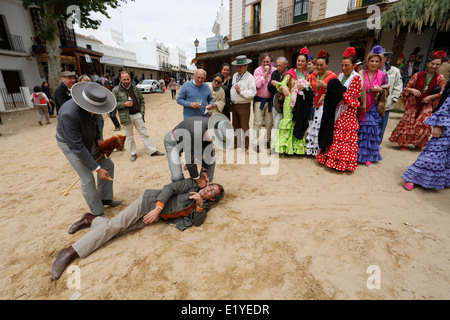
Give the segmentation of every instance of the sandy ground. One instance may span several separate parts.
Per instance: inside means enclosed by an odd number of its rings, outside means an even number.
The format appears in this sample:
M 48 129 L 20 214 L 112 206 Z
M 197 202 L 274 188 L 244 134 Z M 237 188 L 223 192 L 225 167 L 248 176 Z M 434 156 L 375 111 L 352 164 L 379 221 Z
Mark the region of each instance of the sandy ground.
M 77 291 L 82 299 L 282 299 L 291 300 L 314 299 L 450 299 L 450 251 L 449 242 L 450 218 L 450 194 L 448 189 L 440 191 L 417 188 L 412 193 L 403 189 L 401 175 L 420 153 L 411 148 L 403 152 L 385 140 L 382 146 L 383 161 L 370 167 L 360 166 L 355 173 L 339 173 L 321 165 L 312 158 L 303 156 L 281 157 L 277 174 L 266 175 L 262 158 L 256 161 L 247 158 L 240 164 L 225 163 L 217 165 L 215 180 L 226 188 L 226 195 L 222 202 L 212 209 L 204 225 L 181 232 L 162 222 L 114 239 L 86 258 L 73 261 L 80 272 L 80 288 L 71 280 L 75 274 L 66 273 L 56 282 L 51 280 L 50 270 L 57 251 L 70 245 L 85 234 L 87 229 L 70 236 L 67 229 L 88 210 L 78 184 L 66 198 L 62 194 L 78 177 L 57 146 L 55 140 L 56 118 L 51 125 L 38 126 L 37 110 L 2 114 L 0 174 L 0 299 L 16 300 L 47 299 L 67 300 Z M 121 207 L 105 209 L 111 218 L 133 201 L 145 188 L 160 188 L 171 181 L 166 157 L 153 158 L 146 154 L 141 141 L 137 138 L 138 160 L 131 164 L 128 151 L 113 153 L 112 158 L 116 166 L 115 198 L 124 201 Z M 163 151 L 163 136 L 182 119 L 182 110 L 168 93 L 146 95 L 147 107 L 146 123 L 158 148 Z M 115 134 L 110 118 L 105 118 L 105 139 Z M 390 134 L 401 116 L 392 114 L 386 136 Z

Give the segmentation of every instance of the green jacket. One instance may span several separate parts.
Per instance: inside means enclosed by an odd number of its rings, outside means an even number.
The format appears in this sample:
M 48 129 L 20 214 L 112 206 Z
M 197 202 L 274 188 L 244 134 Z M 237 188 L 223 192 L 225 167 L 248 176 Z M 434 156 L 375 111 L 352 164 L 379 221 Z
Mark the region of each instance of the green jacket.
M 122 125 L 131 125 L 132 123 L 131 119 L 129 116 L 129 108 L 125 107 L 125 104 L 128 100 L 128 95 L 127 91 L 123 88 L 122 84 L 120 84 L 113 88 L 112 92 L 116 98 L 117 104 L 117 108 L 119 115 L 120 121 Z M 131 88 L 133 89 L 137 99 L 140 108 L 140 112 L 143 118 L 145 117 L 145 102 L 144 98 L 139 90 L 135 85 L 131 84 Z

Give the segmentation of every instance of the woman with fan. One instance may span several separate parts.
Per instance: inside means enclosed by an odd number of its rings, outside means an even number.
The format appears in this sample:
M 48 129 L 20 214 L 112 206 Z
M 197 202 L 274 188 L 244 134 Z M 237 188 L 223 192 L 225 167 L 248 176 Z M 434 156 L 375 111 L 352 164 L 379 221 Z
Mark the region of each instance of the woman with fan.
M 330 80 L 327 89 L 327 94 L 324 103 L 324 113 L 321 128 L 319 134 L 319 141 L 320 153 L 315 157 L 319 162 L 330 168 L 340 171 L 355 171 L 358 165 L 357 161 L 358 145 L 357 146 L 359 125 L 357 117 L 357 110 L 360 105 L 359 99 L 362 89 L 362 78 L 355 70 L 357 63 L 356 50 L 352 47 L 345 50 L 342 62 L 342 73 L 339 74 L 337 79 Z M 332 139 L 325 139 L 331 134 Z M 326 140 L 330 140 L 329 144 Z
M 318 54 L 316 65 L 317 71 L 311 74 L 311 85 L 314 92 L 314 107 L 315 105 L 313 122 L 308 131 L 308 134 L 306 138 L 307 147 L 306 154 L 309 155 L 316 156 L 319 152 L 319 143 L 318 139 L 321 123 L 323 112 L 323 103 L 325 96 L 327 85 L 331 79 L 333 79 L 337 77 L 334 72 L 327 70 L 329 65 L 329 54 L 322 50 Z
M 414 74 L 402 93 L 402 98 L 405 104 L 405 112 L 397 126 L 392 133 L 389 141 L 393 143 L 397 143 L 402 151 L 406 150 L 406 147 L 411 144 L 418 150 L 423 149 L 429 140 L 432 131 L 431 126 L 424 123 L 431 115 L 433 110 L 437 105 L 445 87 L 445 82 L 444 77 L 437 72 L 442 63 L 442 58 L 446 56 L 445 51 L 437 51 L 431 58 L 427 66 L 427 70 Z

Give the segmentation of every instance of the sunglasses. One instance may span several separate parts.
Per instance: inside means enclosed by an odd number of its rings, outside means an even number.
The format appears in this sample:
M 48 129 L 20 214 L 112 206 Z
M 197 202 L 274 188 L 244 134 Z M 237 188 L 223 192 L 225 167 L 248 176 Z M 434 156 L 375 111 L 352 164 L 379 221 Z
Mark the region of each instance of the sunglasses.
M 213 81 L 219 84 L 219 85 L 222 84 L 222 81 L 215 79 Z

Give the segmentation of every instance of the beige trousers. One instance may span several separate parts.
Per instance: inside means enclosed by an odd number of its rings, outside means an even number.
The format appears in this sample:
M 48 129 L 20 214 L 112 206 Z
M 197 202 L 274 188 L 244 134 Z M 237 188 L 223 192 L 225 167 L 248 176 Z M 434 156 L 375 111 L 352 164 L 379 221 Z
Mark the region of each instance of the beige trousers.
M 270 143 L 271 139 L 271 132 L 273 125 L 273 116 L 271 112 L 269 112 L 268 107 L 268 103 L 266 103 L 263 109 L 260 108 L 261 104 L 261 102 L 255 102 L 254 105 L 254 128 L 256 135 L 257 143 L 261 142 L 260 139 L 260 132 L 262 125 L 263 118 L 265 121 L 265 125 L 266 133 L 263 141 L 266 141 Z

